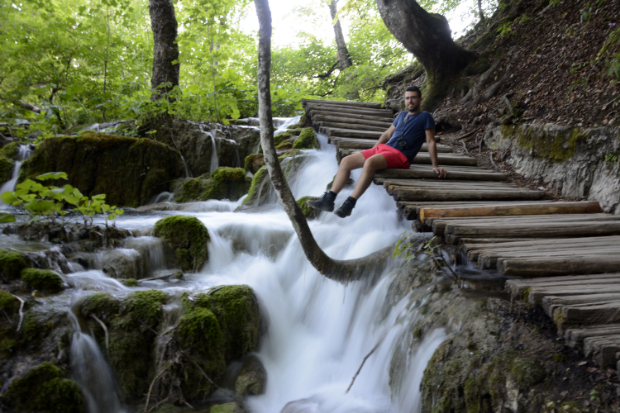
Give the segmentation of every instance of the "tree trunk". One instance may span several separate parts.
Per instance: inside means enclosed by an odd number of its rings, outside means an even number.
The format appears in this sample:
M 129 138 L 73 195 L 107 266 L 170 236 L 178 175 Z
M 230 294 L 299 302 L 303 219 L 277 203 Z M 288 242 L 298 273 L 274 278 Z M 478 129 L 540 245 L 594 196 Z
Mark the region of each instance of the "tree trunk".
M 352 62 L 349 54 L 339 20 L 337 20 L 333 26 L 341 70 L 344 70 L 352 66 Z M 332 0 L 329 6 L 332 22 L 337 18 L 337 0 Z M 347 98 L 352 99 L 359 99 L 359 91 L 354 91 L 347 94 Z M 345 74 L 345 80 L 347 84 L 351 74 Z
M 176 43 L 177 35 L 177 23 L 173 4 L 171 0 L 149 0 L 149 9 L 154 42 L 154 48 L 153 69 L 151 83 L 153 91 L 151 96 L 152 100 L 156 100 L 179 84 L 179 72 L 180 66 L 178 62 L 179 54 L 178 44 Z
M 272 109 L 270 92 L 271 40 L 271 15 L 268 0 L 255 0 L 255 4 L 260 26 L 259 33 L 258 80 L 258 91 L 260 130 L 261 145 L 263 149 L 265 161 L 270 178 L 279 200 L 293 225 L 305 254 L 309 261 L 320 273 L 329 278 L 343 283 L 364 278 L 370 278 L 379 274 L 386 264 L 390 256 L 391 248 L 387 248 L 360 259 L 342 261 L 333 259 L 326 255 L 316 242 L 306 220 L 289 187 L 278 160 L 273 139 Z
M 428 13 L 414 0 L 376 0 L 379 11 L 383 20 L 390 31 L 420 62 L 426 70 L 426 84 L 424 94 L 423 109 L 428 110 L 437 106 L 449 90 L 453 82 L 459 74 L 471 61 L 476 55 L 453 43 L 451 31 L 445 16 Z
M 482 8 L 482 3 L 481 5 L 482 0 L 477 0 L 478 10 L 479 14 L 480 22 L 482 22 L 486 19 L 485 18 Z

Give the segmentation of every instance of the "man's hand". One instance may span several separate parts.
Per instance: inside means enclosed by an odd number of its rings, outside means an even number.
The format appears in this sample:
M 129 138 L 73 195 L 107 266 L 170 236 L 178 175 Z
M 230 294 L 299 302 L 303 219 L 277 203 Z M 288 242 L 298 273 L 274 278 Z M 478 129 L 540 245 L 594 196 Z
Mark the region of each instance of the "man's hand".
M 447 171 L 444 169 L 440 167 L 433 167 L 434 172 L 437 173 L 439 178 L 445 178 L 447 175 Z

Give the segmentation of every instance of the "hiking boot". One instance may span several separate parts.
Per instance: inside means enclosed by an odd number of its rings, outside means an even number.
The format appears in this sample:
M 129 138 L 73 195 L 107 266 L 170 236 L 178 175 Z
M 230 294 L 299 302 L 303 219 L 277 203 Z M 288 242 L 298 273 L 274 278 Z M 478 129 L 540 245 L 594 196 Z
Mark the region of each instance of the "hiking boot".
M 348 197 L 344 202 L 335 212 L 335 214 L 341 218 L 344 218 L 350 216 L 352 212 L 352 210 L 355 206 L 357 200 L 351 197 Z
M 326 191 L 322 196 L 315 200 L 307 201 L 306 204 L 314 209 L 323 211 L 332 212 L 334 209 L 334 203 L 336 196 L 336 194 L 330 191 Z

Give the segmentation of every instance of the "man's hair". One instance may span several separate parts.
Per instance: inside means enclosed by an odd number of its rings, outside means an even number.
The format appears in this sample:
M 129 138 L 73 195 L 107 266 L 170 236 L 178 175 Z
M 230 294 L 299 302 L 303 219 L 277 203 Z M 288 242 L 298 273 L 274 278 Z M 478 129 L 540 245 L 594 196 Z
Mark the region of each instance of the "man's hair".
M 417 86 L 410 86 L 405 89 L 405 92 L 416 92 L 418 93 L 418 97 L 422 98 L 422 94 L 420 90 Z

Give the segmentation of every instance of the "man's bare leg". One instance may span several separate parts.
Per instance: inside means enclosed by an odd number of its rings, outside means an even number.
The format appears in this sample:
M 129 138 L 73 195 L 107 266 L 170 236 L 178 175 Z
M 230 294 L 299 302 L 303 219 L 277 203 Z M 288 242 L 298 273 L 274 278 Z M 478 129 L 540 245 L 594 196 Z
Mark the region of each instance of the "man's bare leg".
M 361 153 L 357 153 L 348 156 L 342 159 L 339 168 L 332 184 L 331 191 L 337 194 L 343 189 L 350 176 L 350 171 L 361 168 L 365 165 L 366 159 Z
M 351 196 L 352 198 L 359 199 L 367 189 L 370 185 L 372 181 L 377 170 L 383 169 L 387 168 L 387 162 L 384 156 L 379 154 L 377 154 L 368 158 L 363 165 L 363 169 L 360 177 L 357 182 L 354 190 Z

